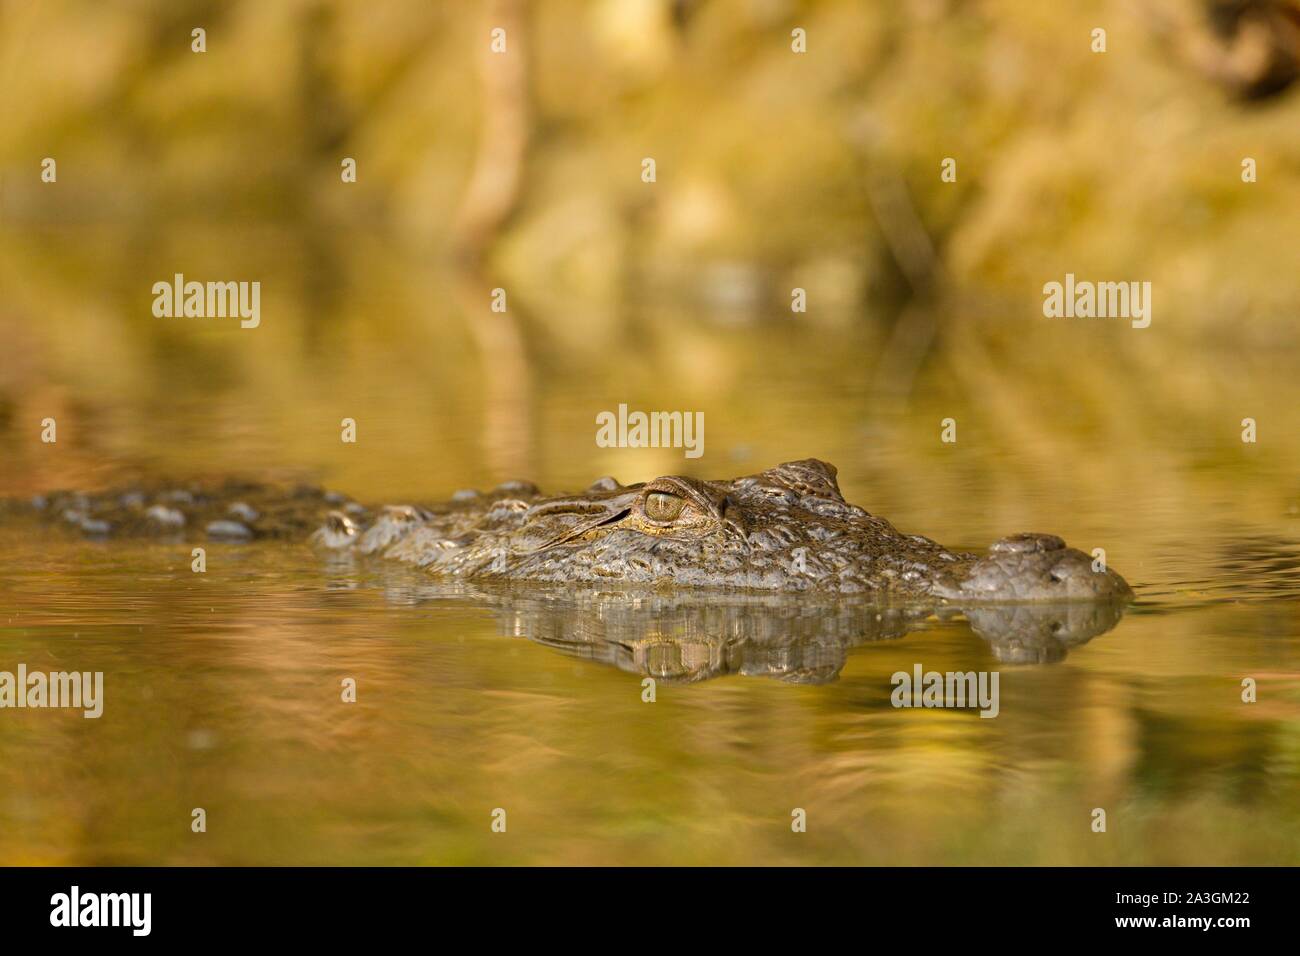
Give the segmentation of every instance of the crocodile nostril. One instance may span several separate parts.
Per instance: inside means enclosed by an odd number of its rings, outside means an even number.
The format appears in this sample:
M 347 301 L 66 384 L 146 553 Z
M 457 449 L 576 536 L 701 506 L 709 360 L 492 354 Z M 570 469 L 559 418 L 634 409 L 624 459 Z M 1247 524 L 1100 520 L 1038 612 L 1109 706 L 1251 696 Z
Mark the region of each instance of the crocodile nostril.
M 1058 536 L 1047 534 L 1027 532 L 1002 538 L 991 545 L 989 551 L 996 553 L 1023 554 L 1030 553 L 1056 551 L 1065 549 L 1065 541 Z

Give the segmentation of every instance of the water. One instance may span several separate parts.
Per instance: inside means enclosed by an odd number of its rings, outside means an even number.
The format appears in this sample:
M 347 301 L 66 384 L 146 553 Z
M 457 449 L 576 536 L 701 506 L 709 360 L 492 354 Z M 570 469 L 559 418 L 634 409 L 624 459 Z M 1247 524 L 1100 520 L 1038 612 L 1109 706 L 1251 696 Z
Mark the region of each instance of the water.
M 789 863 L 1137 864 L 1296 863 L 1300 842 L 1300 545 L 1274 530 L 1241 528 L 1206 540 L 1141 544 L 1114 529 L 1105 539 L 1141 597 L 1112 631 L 1027 656 L 979 634 L 964 617 L 878 620 L 867 608 L 781 605 L 762 598 L 441 588 L 411 570 L 325 559 L 295 544 L 210 545 L 207 574 L 191 573 L 189 544 L 78 541 L 58 531 L 0 537 L 0 659 L 4 668 L 104 670 L 106 712 L 96 721 L 68 711 L 5 710 L 0 716 L 0 862 L 100 864 Z M 1001 712 L 992 720 L 971 711 L 894 709 L 890 676 L 920 664 L 927 670 L 998 670 Z M 1241 702 L 1242 677 L 1258 681 L 1258 703 Z M 190 832 L 193 808 L 207 811 L 207 833 Z M 1090 830 L 1095 807 L 1107 810 L 1107 833 Z M 342 680 L 356 679 L 357 702 L 341 702 Z M 791 833 L 794 809 L 807 812 L 807 833 Z M 495 809 L 506 809 L 507 833 L 490 831 Z M 657 678 L 654 703 L 642 700 L 646 675 Z
M 1139 600 L 1115 626 L 1079 642 L 1000 643 L 962 616 L 878 622 L 860 607 L 783 609 L 716 596 L 665 603 L 618 596 L 441 592 L 408 570 L 333 563 L 290 543 L 210 546 L 206 574 L 191 573 L 189 545 L 77 539 L 61 530 L 0 529 L 0 670 L 103 670 L 108 700 L 98 721 L 67 711 L 0 710 L 0 863 L 643 863 L 1259 864 L 1300 862 L 1300 446 L 1293 353 L 1187 348 L 1154 325 L 1146 339 L 1095 325 L 1021 325 L 1008 340 L 975 338 L 967 317 L 943 317 L 941 343 L 915 379 L 881 392 L 886 334 L 857 314 L 821 326 L 628 302 L 601 315 L 514 300 L 508 320 L 487 313 L 488 287 L 455 290 L 362 244 L 335 263 L 334 286 L 295 275 L 277 285 L 317 292 L 276 302 L 257 331 L 157 323 L 110 275 L 90 274 L 107 310 L 62 309 L 57 326 L 9 322 L 0 387 L 0 495 L 112 486 L 136 477 L 242 475 L 316 481 L 367 501 L 429 500 L 523 476 L 550 490 L 581 488 L 602 473 L 630 482 L 673 473 L 725 478 L 811 455 L 835 462 L 848 500 L 952 547 L 977 548 L 1016 530 L 1052 531 L 1086 552 L 1096 547 L 1136 588 Z M 596 414 L 619 407 L 704 412 L 705 455 L 687 460 L 679 449 L 603 449 L 594 444 Z M 891 674 L 924 670 L 1000 672 L 1000 713 L 893 708 Z M 82 284 L 35 272 L 14 290 L 20 316 Z M 58 444 L 41 444 L 37 422 L 58 418 Z M 1258 418 L 1259 442 L 1242 443 L 1238 421 Z M 339 441 L 342 418 L 357 419 L 357 444 Z M 1242 703 L 1242 679 L 1256 680 L 1258 702 Z M 957 422 L 957 443 L 939 441 L 945 418 Z M 191 832 L 193 809 L 206 810 L 207 832 Z M 340 700 L 344 678 L 356 679 L 356 703 Z M 807 833 L 791 832 L 794 809 L 807 812 Z M 1092 832 L 1094 808 L 1107 811 L 1107 832 Z M 491 832 L 494 809 L 506 810 L 507 832 Z M 655 702 L 642 701 L 645 676 L 657 678 Z

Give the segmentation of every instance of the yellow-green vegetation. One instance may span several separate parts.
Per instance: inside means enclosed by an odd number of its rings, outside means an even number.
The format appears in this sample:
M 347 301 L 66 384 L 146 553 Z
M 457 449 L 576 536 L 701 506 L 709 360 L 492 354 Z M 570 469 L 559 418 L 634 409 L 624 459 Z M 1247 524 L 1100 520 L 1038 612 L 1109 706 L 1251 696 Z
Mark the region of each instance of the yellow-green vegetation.
M 15 5 L 0 19 L 0 237 L 2 270 L 0 420 L 7 433 L 5 491 L 87 482 L 122 465 L 192 473 L 232 462 L 313 473 L 359 494 L 436 494 L 521 473 L 553 486 L 613 470 L 625 481 L 683 469 L 715 475 L 812 453 L 838 462 L 849 494 L 941 533 L 991 533 L 1018 519 L 1139 528 L 1145 537 L 1231 512 L 1272 520 L 1296 507 L 1297 442 L 1295 221 L 1300 221 L 1300 93 L 1244 104 L 1181 56 L 1158 4 L 910 3 L 504 3 L 488 5 L 387 2 L 177 3 Z M 603 451 L 592 444 L 594 414 L 618 403 L 705 411 L 710 450 L 698 464 L 669 451 Z M 175 274 L 262 280 L 266 319 L 256 331 L 151 315 L 149 287 Z M 1042 317 L 1042 285 L 1066 274 L 1153 283 L 1153 324 Z M 520 136 L 518 187 L 494 216 L 465 208 L 484 157 L 508 155 Z M 493 81 L 488 32 L 509 23 L 509 53 L 528 64 L 517 87 Z M 57 450 L 36 444 L 37 423 L 48 414 L 61 421 Z M 360 445 L 337 442 L 342 417 L 359 421 Z M 487 311 L 491 288 L 509 290 L 508 314 Z M 944 417 L 958 420 L 957 445 L 936 440 Z M 790 313 L 792 288 L 808 290 L 808 312 Z M 357 159 L 358 182 L 340 182 L 341 158 Z M 58 183 L 41 182 L 39 162 L 57 158 Z M 1258 420 L 1259 443 L 1239 441 L 1245 417 Z M 190 51 L 193 27 L 207 29 L 207 53 Z M 1092 53 L 1090 31 L 1107 29 L 1108 52 Z M 1258 182 L 1241 182 L 1242 158 L 1257 160 Z M 957 159 L 957 182 L 940 182 L 943 158 Z M 808 53 L 790 51 L 793 28 L 807 31 Z M 452 267 L 469 240 L 477 268 Z M 644 157 L 657 160 L 657 182 L 641 182 Z M 466 221 L 488 224 L 467 241 Z

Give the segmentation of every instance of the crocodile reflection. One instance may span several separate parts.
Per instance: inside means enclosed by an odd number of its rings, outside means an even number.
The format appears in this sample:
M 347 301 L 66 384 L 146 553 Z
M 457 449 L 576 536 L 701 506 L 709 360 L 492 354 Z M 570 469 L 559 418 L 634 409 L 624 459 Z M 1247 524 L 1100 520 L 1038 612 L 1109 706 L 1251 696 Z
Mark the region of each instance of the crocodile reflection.
M 463 585 L 420 583 L 387 588 L 388 599 L 398 603 L 457 600 L 492 608 L 503 636 L 522 637 L 573 657 L 614 666 L 624 671 L 672 683 L 692 683 L 729 675 L 768 677 L 791 683 L 822 684 L 837 679 L 853 648 L 879 641 L 896 639 L 962 618 L 974 633 L 987 642 L 996 659 L 1007 664 L 1047 664 L 1062 661 L 1070 650 L 1114 628 L 1125 611 L 1123 602 L 1105 602 L 994 606 L 890 606 L 869 602 L 792 602 L 772 596 L 740 594 L 701 596 L 691 594 L 619 589 L 515 589 L 496 591 Z
M 1004 663 L 1048 663 L 1063 659 L 1069 648 L 1113 627 L 1133 593 L 1122 577 L 1052 534 L 1022 533 L 999 538 L 983 554 L 949 549 L 922 535 L 902 533 L 886 520 L 844 500 L 833 464 L 804 458 L 736 479 L 707 481 L 675 475 L 627 486 L 603 477 L 582 493 L 545 497 L 529 482 L 508 482 L 486 493 L 465 489 L 447 501 L 371 508 L 330 491 L 230 482 L 222 487 L 168 487 L 99 493 L 57 492 L 0 508 L 16 521 L 41 518 L 98 539 L 132 536 L 252 542 L 274 538 L 313 542 L 326 566 L 419 570 L 417 590 L 434 597 L 473 594 L 497 611 L 509 633 L 658 679 L 691 682 L 726 674 L 763 675 L 812 684 L 836 678 L 855 645 L 898 637 L 962 615 Z

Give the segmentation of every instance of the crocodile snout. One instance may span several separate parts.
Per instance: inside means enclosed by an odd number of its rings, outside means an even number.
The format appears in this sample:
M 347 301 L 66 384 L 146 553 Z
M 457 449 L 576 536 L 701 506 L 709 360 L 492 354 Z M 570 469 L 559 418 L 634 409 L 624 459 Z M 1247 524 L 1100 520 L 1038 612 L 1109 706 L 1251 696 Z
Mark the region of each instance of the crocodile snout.
M 1094 559 L 1081 551 L 1067 547 L 1062 539 L 1053 535 L 1026 533 L 1001 539 L 992 545 L 987 556 L 977 560 L 955 584 L 943 585 L 937 590 L 940 596 L 960 600 L 1014 602 L 1128 600 L 1133 592 L 1123 578 L 1108 568 L 1094 569 Z

